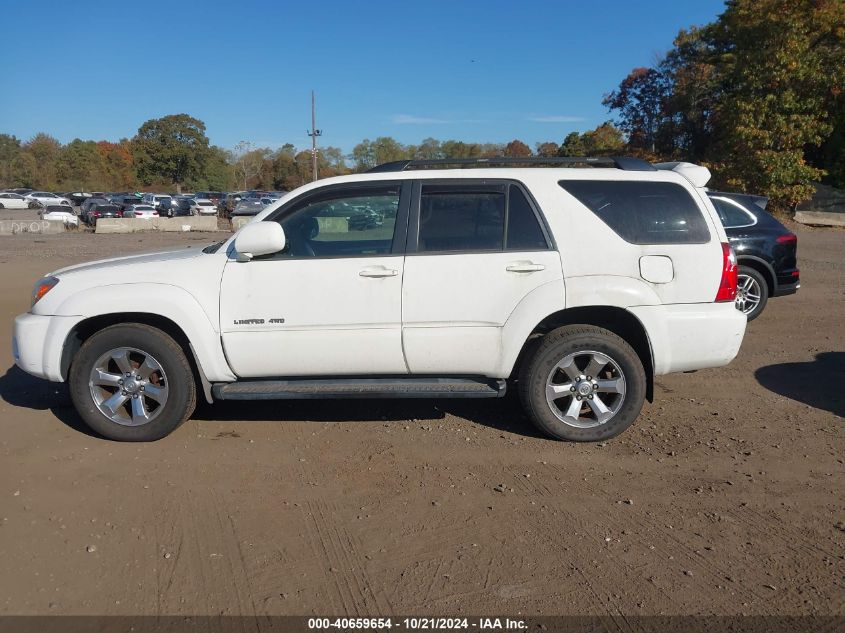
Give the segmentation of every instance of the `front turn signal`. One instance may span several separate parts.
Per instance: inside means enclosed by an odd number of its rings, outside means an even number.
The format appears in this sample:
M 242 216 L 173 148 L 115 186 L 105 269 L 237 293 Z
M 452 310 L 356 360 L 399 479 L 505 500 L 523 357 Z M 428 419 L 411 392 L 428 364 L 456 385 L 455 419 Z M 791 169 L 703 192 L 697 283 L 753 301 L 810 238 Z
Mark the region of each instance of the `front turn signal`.
M 39 280 L 35 285 L 33 289 L 32 296 L 31 307 L 33 306 L 54 287 L 59 283 L 59 279 L 52 276 L 48 276 Z

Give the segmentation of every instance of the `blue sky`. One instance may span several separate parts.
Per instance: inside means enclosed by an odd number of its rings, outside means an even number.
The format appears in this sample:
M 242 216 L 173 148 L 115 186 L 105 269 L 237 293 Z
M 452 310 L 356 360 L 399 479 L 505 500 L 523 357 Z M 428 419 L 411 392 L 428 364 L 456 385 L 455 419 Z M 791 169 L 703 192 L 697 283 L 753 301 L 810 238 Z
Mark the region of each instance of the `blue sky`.
M 610 117 L 600 100 L 635 66 L 649 65 L 669 47 L 679 28 L 711 21 L 723 10 L 723 0 L 483 1 L 458 0 L 329 2 L 102 0 L 0 0 L 5 25 L 0 60 L 5 95 L 0 101 L 0 131 L 25 139 L 42 130 L 66 142 L 74 138 L 115 140 L 133 136 L 145 119 L 184 112 L 205 121 L 210 142 L 230 149 L 242 139 L 273 147 L 289 142 L 299 147 L 309 146 L 310 89 L 317 91 L 318 127 L 325 131 L 321 143 L 349 150 L 362 139 L 386 135 L 411 144 L 428 137 L 483 142 L 562 140 L 569 131 L 591 129 Z

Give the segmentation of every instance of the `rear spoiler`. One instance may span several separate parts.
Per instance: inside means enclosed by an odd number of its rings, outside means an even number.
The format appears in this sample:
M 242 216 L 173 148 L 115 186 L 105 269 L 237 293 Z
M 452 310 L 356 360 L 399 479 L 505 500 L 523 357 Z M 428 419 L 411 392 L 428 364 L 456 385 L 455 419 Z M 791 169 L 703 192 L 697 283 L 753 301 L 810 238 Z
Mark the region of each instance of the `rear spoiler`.
M 686 178 L 694 187 L 704 187 L 711 177 L 711 173 L 707 167 L 687 162 L 678 162 L 667 162 L 654 164 L 654 167 L 660 170 L 664 170 L 676 172 Z

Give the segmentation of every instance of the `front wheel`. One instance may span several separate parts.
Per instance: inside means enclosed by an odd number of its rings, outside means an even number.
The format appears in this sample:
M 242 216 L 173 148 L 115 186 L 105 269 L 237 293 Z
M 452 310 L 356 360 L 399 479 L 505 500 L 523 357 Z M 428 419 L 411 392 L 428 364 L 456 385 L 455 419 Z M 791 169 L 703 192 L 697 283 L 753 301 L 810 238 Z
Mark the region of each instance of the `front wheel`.
M 72 400 L 78 412 L 89 427 L 109 439 L 124 441 L 153 441 L 168 435 L 186 420 L 194 410 L 196 399 L 196 386 L 191 368 L 183 350 L 170 336 L 158 329 L 144 324 L 120 324 L 103 329 L 85 341 L 74 359 L 70 369 L 69 386 Z
M 585 325 L 573 325 L 560 328 L 546 335 L 523 365 L 519 377 L 520 396 L 526 412 L 539 429 L 554 438 L 573 441 L 598 441 L 614 437 L 630 426 L 640 413 L 646 393 L 646 375 L 641 360 L 628 343 L 614 333 L 598 327 Z
M 768 297 L 768 285 L 760 272 L 750 267 L 739 266 L 736 302 L 736 307 L 747 316 L 748 321 L 752 321 L 762 313 L 767 303 Z

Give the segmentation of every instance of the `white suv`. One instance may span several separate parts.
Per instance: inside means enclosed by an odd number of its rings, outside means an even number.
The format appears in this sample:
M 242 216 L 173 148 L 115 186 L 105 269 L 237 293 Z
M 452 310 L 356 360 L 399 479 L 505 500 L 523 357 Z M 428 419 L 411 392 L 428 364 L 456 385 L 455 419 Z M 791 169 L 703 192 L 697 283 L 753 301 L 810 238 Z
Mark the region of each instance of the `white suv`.
M 727 365 L 738 353 L 747 321 L 734 307 L 737 267 L 720 221 L 703 188 L 710 175 L 705 168 L 684 163 L 655 166 L 633 158 L 543 160 L 566 167 L 526 168 L 527 160 L 403 161 L 377 167 L 370 173 L 331 178 L 303 186 L 273 203 L 231 238 L 205 248 L 125 257 L 63 268 L 37 282 L 31 311 L 16 318 L 13 350 L 17 364 L 27 372 L 54 381 L 67 381 L 76 408 L 90 427 L 110 439 L 144 441 L 164 437 L 192 414 L 198 390 L 207 400 L 371 397 L 478 398 L 503 396 L 508 384 L 516 384 L 528 416 L 551 437 L 592 442 L 617 435 L 633 422 L 652 393 L 653 375 Z

